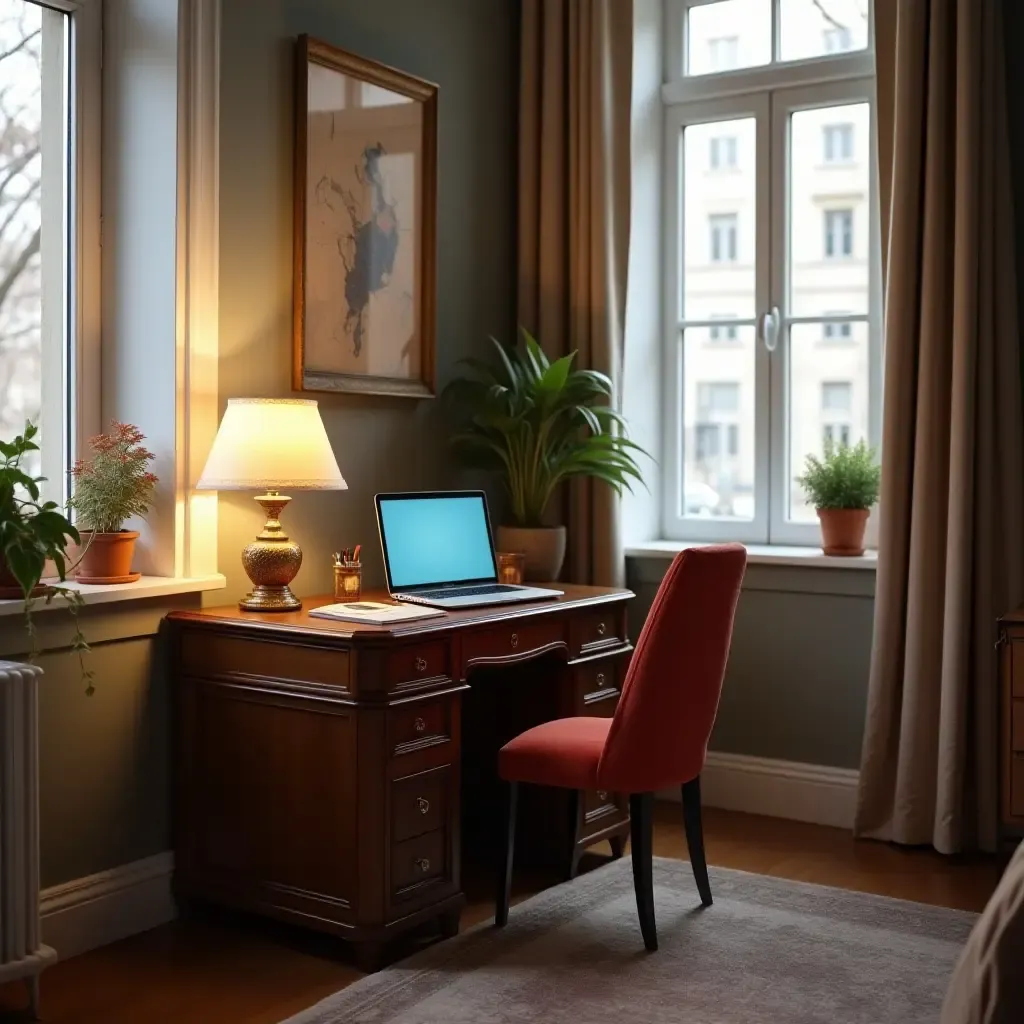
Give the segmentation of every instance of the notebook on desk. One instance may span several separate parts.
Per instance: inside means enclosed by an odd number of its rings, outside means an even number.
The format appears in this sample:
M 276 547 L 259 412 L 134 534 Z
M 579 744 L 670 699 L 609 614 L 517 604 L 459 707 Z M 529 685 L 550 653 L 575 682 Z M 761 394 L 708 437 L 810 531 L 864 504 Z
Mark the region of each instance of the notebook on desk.
M 560 590 L 503 584 L 499 581 L 485 495 L 482 491 L 377 494 L 375 502 L 389 592 L 396 600 L 448 609 L 554 599 L 562 595 Z

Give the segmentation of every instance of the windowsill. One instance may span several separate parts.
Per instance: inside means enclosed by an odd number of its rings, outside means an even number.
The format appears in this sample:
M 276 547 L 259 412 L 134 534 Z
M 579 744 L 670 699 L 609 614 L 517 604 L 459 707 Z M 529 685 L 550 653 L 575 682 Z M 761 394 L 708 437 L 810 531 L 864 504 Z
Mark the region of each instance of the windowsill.
M 838 569 L 856 569 L 874 571 L 877 567 L 877 551 L 868 549 L 863 556 L 851 557 L 825 556 L 819 547 L 747 544 L 748 564 Z M 704 546 L 713 542 L 701 541 L 670 541 L 647 541 L 627 547 L 625 551 L 626 558 L 654 559 L 667 559 L 688 548 Z
M 130 584 L 93 586 L 80 584 L 73 580 L 61 585 L 81 593 L 84 604 L 88 606 L 124 602 L 152 598 L 165 597 L 223 589 L 226 585 L 226 578 L 221 573 L 207 576 L 187 578 L 144 576 L 137 582 Z M 0 617 L 22 613 L 23 601 L 19 599 L 0 600 Z M 48 605 L 38 599 L 33 608 L 34 613 L 66 607 L 63 600 L 57 598 Z

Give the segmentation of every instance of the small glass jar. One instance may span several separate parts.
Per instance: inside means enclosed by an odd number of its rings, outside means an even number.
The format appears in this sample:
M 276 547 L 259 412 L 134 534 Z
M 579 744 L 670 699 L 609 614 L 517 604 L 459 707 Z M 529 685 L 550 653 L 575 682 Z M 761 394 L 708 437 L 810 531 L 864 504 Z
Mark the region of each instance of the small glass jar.
M 348 602 L 359 601 L 361 594 L 361 563 L 357 562 L 334 563 L 334 596 L 336 600 Z
M 525 554 L 517 552 L 509 552 L 505 553 L 497 553 L 498 571 L 499 582 L 503 584 L 518 585 L 523 584 L 525 572 Z

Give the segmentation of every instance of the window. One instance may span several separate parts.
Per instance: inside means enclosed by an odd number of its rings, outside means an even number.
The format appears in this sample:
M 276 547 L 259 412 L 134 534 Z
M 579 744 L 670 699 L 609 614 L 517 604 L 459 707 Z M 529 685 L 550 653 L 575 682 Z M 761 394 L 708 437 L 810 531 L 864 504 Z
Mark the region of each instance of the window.
M 853 240 L 853 211 L 848 209 L 841 210 L 828 210 L 824 212 L 824 254 L 827 259 L 847 258 L 852 257 L 854 249 Z
M 736 68 L 739 62 L 738 55 L 739 39 L 735 35 L 710 39 L 708 44 L 709 50 L 709 61 L 711 70 L 719 71 Z
M 829 163 L 848 162 L 853 160 L 854 154 L 854 127 L 850 124 L 843 124 L 839 125 L 826 125 L 823 131 L 824 162 Z
M 712 137 L 710 145 L 709 165 L 711 170 L 735 169 L 737 165 L 737 139 L 733 136 Z
M 709 340 L 714 343 L 723 342 L 734 342 L 738 340 L 738 326 L 734 323 L 712 323 L 709 328 Z M 736 318 L 730 315 L 712 314 L 712 320 L 726 321 L 730 321 Z
M 714 214 L 709 216 L 710 242 L 710 258 L 713 263 L 726 262 L 735 262 L 737 258 L 737 216 L 733 214 Z
M 824 49 L 825 53 L 838 53 L 852 49 L 852 38 L 850 30 L 847 26 L 833 24 L 823 31 Z
M 749 543 L 814 544 L 818 539 L 816 516 L 797 481 L 810 454 L 821 456 L 826 441 L 854 444 L 861 439 L 879 444 L 882 376 L 881 267 L 876 170 L 870 157 L 874 115 L 874 71 L 866 4 L 853 0 L 807 1 L 666 0 L 670 28 L 664 123 L 665 337 L 660 381 L 665 412 L 661 452 L 662 536 L 686 540 L 737 540 Z M 709 69 L 711 41 L 735 36 L 742 77 Z M 737 167 L 728 174 L 708 174 L 725 167 L 730 157 L 725 139 L 736 139 Z M 824 42 L 831 18 L 849 30 Z
M 78 262 L 80 223 L 73 214 L 82 209 L 81 182 L 71 171 L 80 167 L 78 130 L 82 80 L 72 74 L 72 50 L 84 67 L 94 57 L 77 37 L 79 11 L 85 16 L 85 5 L 61 4 L 67 11 L 27 0 L 0 0 L 0 440 L 21 432 L 27 419 L 39 425 L 41 451 L 23 469 L 47 476 L 46 497 L 60 502 L 65 496 L 66 471 L 75 451 L 81 424 L 79 392 L 79 319 L 76 300 L 82 300 Z
M 822 337 L 827 341 L 849 341 L 852 337 L 852 323 L 845 321 L 826 321 L 823 325 Z M 834 313 L 833 316 L 844 316 L 847 314 L 841 313 Z

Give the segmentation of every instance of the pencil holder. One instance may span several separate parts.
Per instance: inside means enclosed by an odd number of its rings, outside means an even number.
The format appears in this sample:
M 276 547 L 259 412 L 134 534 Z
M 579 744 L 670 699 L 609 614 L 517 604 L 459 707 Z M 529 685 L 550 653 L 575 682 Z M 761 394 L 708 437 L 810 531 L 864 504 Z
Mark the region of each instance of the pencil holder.
M 361 595 L 361 563 L 357 562 L 334 563 L 334 599 L 345 601 L 358 601 Z

